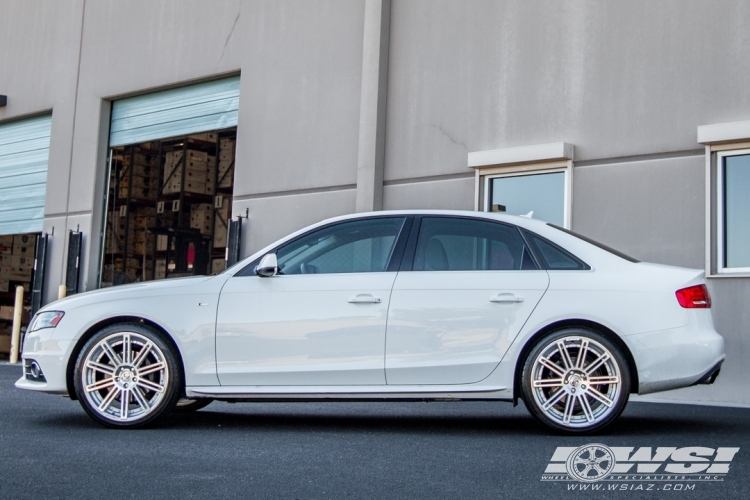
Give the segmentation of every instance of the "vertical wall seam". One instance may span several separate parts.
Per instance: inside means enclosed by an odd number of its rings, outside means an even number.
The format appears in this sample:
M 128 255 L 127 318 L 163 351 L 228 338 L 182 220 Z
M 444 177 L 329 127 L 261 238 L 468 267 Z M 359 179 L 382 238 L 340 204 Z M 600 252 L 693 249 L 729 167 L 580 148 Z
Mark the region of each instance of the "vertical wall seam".
M 80 34 L 79 37 L 79 49 L 74 99 L 73 118 L 71 137 L 71 144 L 68 169 L 68 183 L 66 193 L 66 201 L 65 230 L 67 228 L 70 210 L 70 198 L 72 182 L 72 175 L 73 165 L 72 163 L 75 143 L 77 108 L 77 103 L 79 91 L 83 39 L 84 33 L 85 14 L 86 6 L 86 0 L 83 0 L 82 5 Z M 67 256 L 67 248 L 63 246 L 63 259 L 61 261 L 61 278 L 65 279 L 65 275 Z M 62 235 L 63 239 L 63 245 L 65 244 L 65 237 L 68 231 L 64 231 Z

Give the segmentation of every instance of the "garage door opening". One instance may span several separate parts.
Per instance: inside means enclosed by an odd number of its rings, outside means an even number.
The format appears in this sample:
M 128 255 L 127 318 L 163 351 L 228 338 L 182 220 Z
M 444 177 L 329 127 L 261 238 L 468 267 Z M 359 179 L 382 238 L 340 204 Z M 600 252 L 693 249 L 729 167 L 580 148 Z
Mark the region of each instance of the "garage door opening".
M 23 310 L 21 316 L 21 327 L 24 332 L 29 324 L 31 308 L 31 288 L 34 275 L 34 262 L 38 233 L 5 235 L 0 236 L 0 357 L 5 358 L 10 353 L 12 326 L 15 310 L 16 287 L 22 286 L 24 290 Z
M 233 189 L 236 128 L 197 134 L 112 148 L 111 153 L 103 268 L 101 284 L 105 286 L 167 278 L 218 273 L 224 270 L 228 223 L 231 219 L 231 205 Z
M 239 76 L 222 79 L 113 101 L 110 131 L 110 156 L 100 285 L 104 287 L 141 281 L 217 273 L 224 270 L 229 222 L 231 218 L 239 96 Z

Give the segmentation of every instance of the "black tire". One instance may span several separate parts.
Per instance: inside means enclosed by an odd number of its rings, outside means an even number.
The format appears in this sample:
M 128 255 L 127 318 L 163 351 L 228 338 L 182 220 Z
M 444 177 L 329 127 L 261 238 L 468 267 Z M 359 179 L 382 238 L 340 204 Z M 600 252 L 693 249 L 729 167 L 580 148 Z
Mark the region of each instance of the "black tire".
M 181 396 L 184 384 L 181 364 L 171 343 L 167 341 L 162 333 L 146 325 L 135 323 L 122 323 L 109 326 L 96 333 L 85 345 L 79 355 L 75 366 L 74 381 L 76 393 L 80 403 L 89 416 L 102 425 L 113 428 L 139 428 L 156 424 L 170 413 Z
M 214 400 L 209 398 L 194 399 L 184 398 L 180 398 L 175 406 L 172 411 L 174 413 L 192 413 L 208 406 Z
M 575 435 L 593 433 L 602 430 L 616 420 L 624 409 L 629 399 L 631 379 L 628 363 L 621 351 L 614 343 L 598 332 L 583 328 L 566 328 L 547 335 L 536 344 L 524 361 L 521 383 L 522 397 L 529 412 L 541 423 L 558 432 Z M 579 362 L 583 352 L 583 361 Z

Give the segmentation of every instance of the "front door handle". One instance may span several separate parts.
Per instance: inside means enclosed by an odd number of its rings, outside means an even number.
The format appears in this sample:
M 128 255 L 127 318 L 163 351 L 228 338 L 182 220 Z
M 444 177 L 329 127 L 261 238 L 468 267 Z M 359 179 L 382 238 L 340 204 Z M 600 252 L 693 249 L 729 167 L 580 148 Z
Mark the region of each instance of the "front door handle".
M 523 302 L 524 298 L 516 295 L 512 293 L 500 293 L 495 296 L 489 299 L 491 302 L 500 303 L 518 303 Z
M 350 303 L 381 303 L 381 299 L 370 294 L 359 294 L 349 298 L 348 301 Z

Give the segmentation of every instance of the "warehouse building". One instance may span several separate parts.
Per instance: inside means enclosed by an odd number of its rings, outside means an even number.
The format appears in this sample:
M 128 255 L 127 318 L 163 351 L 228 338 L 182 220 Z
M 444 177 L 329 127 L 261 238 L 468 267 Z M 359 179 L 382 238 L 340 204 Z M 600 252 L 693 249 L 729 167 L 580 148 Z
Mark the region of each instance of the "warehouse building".
M 15 287 L 24 285 L 30 310 L 55 299 L 61 283 L 72 293 L 132 282 L 217 272 L 234 259 L 245 256 L 289 232 L 328 217 L 357 211 L 412 208 L 440 208 L 528 213 L 592 237 L 643 260 L 706 269 L 717 330 L 726 338 L 728 357 L 717 384 L 656 395 L 655 399 L 750 405 L 750 369 L 741 357 L 750 347 L 750 71 L 750 4 L 739 0 L 636 2 L 405 0 L 132 0 L 72 0 L 65 2 L 0 0 L 0 307 L 0 340 L 7 328 Z

